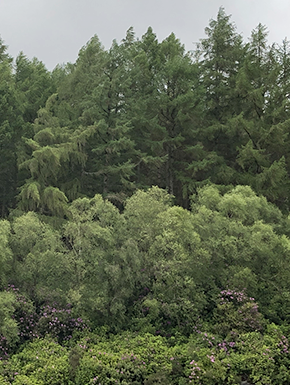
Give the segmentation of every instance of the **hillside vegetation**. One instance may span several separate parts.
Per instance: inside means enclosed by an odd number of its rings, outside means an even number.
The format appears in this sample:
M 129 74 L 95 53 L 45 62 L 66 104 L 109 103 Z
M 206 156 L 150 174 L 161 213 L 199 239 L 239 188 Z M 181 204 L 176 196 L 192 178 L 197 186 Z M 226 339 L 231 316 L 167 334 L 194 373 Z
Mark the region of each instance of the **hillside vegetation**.
M 290 383 L 290 199 L 290 45 L 287 40 L 269 47 L 266 27 L 259 24 L 246 44 L 222 7 L 194 52 L 187 52 L 173 33 L 160 43 L 151 28 L 138 40 L 131 27 L 123 40 L 106 51 L 96 35 L 80 50 L 77 62 L 56 67 L 51 73 L 35 58 L 30 60 L 21 52 L 14 62 L 0 39 L 0 216 L 0 385 L 174 384 L 231 385 L 243 383 L 281 385 Z

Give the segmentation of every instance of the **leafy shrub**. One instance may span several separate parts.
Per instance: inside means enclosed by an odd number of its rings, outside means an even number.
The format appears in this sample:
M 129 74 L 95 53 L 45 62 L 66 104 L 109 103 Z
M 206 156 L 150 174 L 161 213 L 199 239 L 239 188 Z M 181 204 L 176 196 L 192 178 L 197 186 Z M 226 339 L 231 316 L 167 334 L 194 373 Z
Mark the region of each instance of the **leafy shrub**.
M 171 374 L 176 372 L 174 368 L 174 349 L 167 346 L 165 338 L 147 333 L 143 335 L 124 333 L 103 341 L 99 341 L 95 344 L 92 336 L 89 341 L 79 343 L 79 347 L 84 351 L 76 377 L 76 385 L 100 383 L 103 385 L 119 383 L 120 384 L 147 384 L 160 383 L 169 384 Z
M 69 356 L 67 349 L 61 346 L 49 338 L 35 340 L 27 345 L 26 345 L 22 351 L 12 356 L 5 366 L 4 375 L 9 381 L 13 381 L 13 384 L 42 385 L 60 385 L 58 384 L 66 385 L 70 383 Z

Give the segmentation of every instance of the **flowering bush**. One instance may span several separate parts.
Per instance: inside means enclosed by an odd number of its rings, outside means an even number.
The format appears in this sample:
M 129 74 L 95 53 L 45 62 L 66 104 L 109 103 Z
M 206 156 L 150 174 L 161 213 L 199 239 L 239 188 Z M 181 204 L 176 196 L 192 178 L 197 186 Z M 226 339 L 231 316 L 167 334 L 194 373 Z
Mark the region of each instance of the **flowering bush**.
M 233 385 L 245 381 L 255 384 L 275 385 L 290 384 L 290 374 L 288 369 L 290 360 L 290 356 L 289 343 L 288 339 L 277 325 L 271 324 L 267 328 L 263 333 L 255 331 L 240 333 L 233 332 L 228 334 L 225 340 L 220 336 L 204 332 L 196 328 L 189 341 L 189 351 L 192 351 L 191 361 L 188 361 L 186 371 L 190 384 L 213 385 Z
M 120 384 L 148 384 L 162 383 L 166 384 L 171 383 L 170 376 L 174 371 L 174 366 L 179 364 L 175 358 L 174 349 L 167 346 L 165 338 L 147 333 L 143 335 L 125 333 L 112 337 L 108 340 L 95 342 L 92 340 L 80 343 L 79 347 L 83 352 L 76 378 L 76 384 L 80 385 L 85 384 L 100 384 L 104 385 L 117 383 Z M 180 375 L 183 376 L 183 368 Z
M 239 333 L 257 330 L 262 330 L 264 322 L 262 314 L 258 310 L 258 306 L 253 297 L 249 297 L 242 291 L 238 291 L 227 289 L 220 292 L 220 299 L 215 312 L 215 324 L 214 328 L 217 333 L 225 336 L 229 333 L 235 331 Z
M 88 329 L 88 327 L 82 318 L 74 316 L 72 307 L 68 305 L 65 307 L 60 307 L 56 304 L 53 306 L 47 304 L 43 306 L 37 311 L 30 300 L 20 293 L 18 288 L 13 285 L 8 285 L 5 292 L 13 295 L 13 305 L 9 314 L 10 316 L 10 323 L 13 323 L 15 330 L 15 334 L 20 345 L 27 341 L 30 341 L 36 338 L 44 337 L 48 334 L 60 342 L 66 341 L 71 339 L 74 333 L 83 331 Z M 9 339 L 7 333 L 3 335 L 0 334 L 0 360 L 8 358 L 10 352 L 12 352 L 15 346 Z
M 81 317 L 74 318 L 71 306 L 69 304 L 64 308 L 57 308 L 56 303 L 55 306 L 46 305 L 41 308 L 37 325 L 36 324 L 36 329 L 39 336 L 46 336 L 44 335 L 49 334 L 53 337 L 57 338 L 59 342 L 71 339 L 73 334 L 73 333 L 82 331 L 89 328 Z

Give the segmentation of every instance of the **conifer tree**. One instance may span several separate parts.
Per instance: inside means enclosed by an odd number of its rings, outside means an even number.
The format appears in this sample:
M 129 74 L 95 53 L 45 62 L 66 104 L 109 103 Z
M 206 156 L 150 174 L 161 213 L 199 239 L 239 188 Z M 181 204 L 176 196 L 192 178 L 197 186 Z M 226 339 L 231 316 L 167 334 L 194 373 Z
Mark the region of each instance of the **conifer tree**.
M 239 153 L 236 161 L 242 167 L 239 177 L 239 183 L 249 184 L 258 192 L 263 194 L 272 201 L 278 203 L 281 208 L 285 207 L 288 195 L 289 182 L 285 160 L 285 156 L 288 152 L 285 144 L 285 119 L 287 115 L 281 106 L 285 103 L 283 87 L 279 87 L 279 80 L 286 69 L 286 59 L 284 51 L 284 68 L 279 63 L 280 59 L 274 46 L 269 47 L 267 43 L 267 30 L 260 23 L 252 33 L 246 57 L 238 77 L 237 88 L 242 98 L 241 104 L 243 108 L 243 113 L 240 117 L 239 124 L 244 132 L 244 141 L 238 148 Z
M 95 133 L 86 146 L 87 161 L 83 172 L 85 191 L 86 195 L 93 196 L 97 192 L 118 201 L 123 200 L 127 192 L 132 190 L 130 178 L 133 173 L 134 164 L 134 142 L 129 138 L 130 122 L 126 117 L 127 99 L 127 91 L 129 86 L 124 49 L 114 41 L 109 51 L 105 51 L 95 35 L 80 51 L 75 67 L 63 82 L 59 90 L 60 101 L 57 114 L 62 114 L 63 105 L 67 112 L 72 108 L 76 111 L 70 114 L 71 118 L 70 126 L 74 128 L 80 125 L 86 128 L 90 127 Z
M 135 178 L 135 182 L 140 189 L 149 186 L 153 184 L 165 187 L 161 172 L 162 166 L 166 160 L 162 147 L 162 129 L 159 124 L 158 117 L 158 93 L 157 78 L 160 67 L 159 60 L 159 44 L 156 35 L 150 26 L 140 41 L 134 41 L 132 44 L 132 35 L 127 36 L 124 45 L 127 46 L 128 37 L 130 39 L 130 63 L 131 83 L 130 88 L 131 92 L 130 97 L 130 103 L 128 106 L 128 112 L 133 127 L 130 135 L 140 153 L 140 160 L 137 166 Z
M 33 139 L 27 138 L 25 144 L 24 149 L 19 157 L 20 165 L 19 163 L 20 170 L 27 170 L 28 174 L 25 182 L 21 187 L 19 198 L 18 196 L 20 209 L 38 211 L 44 214 L 62 216 L 66 214 L 66 203 L 70 200 L 76 199 L 80 195 L 82 184 L 82 175 L 83 169 L 86 159 L 84 148 L 88 138 L 95 132 L 92 127 L 73 130 L 66 127 L 61 127 L 59 123 L 58 118 L 52 115 L 53 106 L 56 101 L 57 95 L 53 95 L 47 100 L 46 107 L 38 111 L 38 117 L 35 122 L 34 127 L 35 134 Z
M 23 133 L 23 121 L 21 115 L 21 111 L 20 102 L 15 88 L 15 84 L 13 76 L 12 59 L 7 53 L 7 48 L 0 38 L 0 112 L 0 157 L 1 161 L 0 180 L 0 216 L 6 216 L 10 208 L 14 207 L 17 184 L 17 169 L 16 158 L 17 146 Z
M 235 161 L 237 154 L 236 146 L 243 140 L 243 133 L 233 124 L 229 124 L 230 120 L 234 118 L 240 114 L 242 110 L 240 104 L 240 97 L 236 90 L 236 85 L 238 73 L 244 59 L 245 50 L 242 41 L 242 37 L 236 32 L 236 28 L 223 8 L 220 8 L 216 20 L 211 20 L 208 27 L 205 30 L 207 37 L 201 40 L 195 53 L 200 69 L 201 82 L 205 93 L 203 122 L 198 133 L 198 139 L 199 147 L 197 151 L 200 155 L 199 159 L 195 160 L 191 166 L 197 180 L 202 181 L 211 181 L 215 183 L 226 184 L 233 183 L 235 179 Z
M 21 51 L 16 60 L 16 65 L 15 74 L 16 88 L 19 93 L 19 98 L 20 96 L 23 112 L 23 118 L 25 122 L 33 123 L 37 116 L 37 112 L 41 107 L 45 107 L 45 103 L 50 95 L 55 92 L 52 81 L 51 74 L 48 72 L 43 63 L 34 58 L 30 61 Z
M 191 146 L 196 142 L 195 134 L 200 116 L 199 106 L 201 93 L 198 80 L 197 67 L 193 64 L 190 55 L 186 53 L 184 47 L 173 33 L 162 42 L 158 43 L 156 36 L 150 27 L 137 46 L 137 52 L 134 58 L 136 65 L 132 75 L 135 99 L 131 112 L 134 129 L 132 133 L 138 148 L 144 156 L 138 174 L 143 174 L 141 179 L 145 185 L 156 184 L 167 189 L 171 193 L 176 195 L 179 202 L 183 204 L 182 184 L 186 178 L 186 162 L 190 161 L 192 154 Z
M 129 74 L 126 68 L 126 60 L 123 47 L 114 41 L 108 52 L 104 53 L 104 59 L 103 66 L 100 70 L 100 74 L 93 81 L 93 88 L 91 93 L 84 96 L 83 101 L 84 110 L 80 120 L 86 126 L 93 125 L 96 131 L 95 135 L 88 149 L 88 161 L 86 165 L 86 175 L 92 178 L 93 188 L 104 196 L 109 197 L 114 200 L 123 200 L 127 192 L 133 189 L 130 178 L 133 174 L 134 162 L 134 142 L 130 139 L 129 134 L 131 127 L 131 123 L 126 114 L 127 110 L 129 81 Z M 87 76 L 92 76 L 89 72 Z
M 236 26 L 230 20 L 230 16 L 226 15 L 224 8 L 220 7 L 216 20 L 211 20 L 208 27 L 204 29 L 208 37 L 201 40 L 197 47 L 196 56 L 201 66 L 203 83 L 206 93 L 206 104 L 207 120 L 208 124 L 223 124 L 236 113 L 240 113 L 238 96 L 235 91 L 236 78 L 239 69 L 243 61 L 244 53 L 245 53 L 242 42 L 242 37 L 236 31 Z M 214 134 L 214 126 L 212 129 Z

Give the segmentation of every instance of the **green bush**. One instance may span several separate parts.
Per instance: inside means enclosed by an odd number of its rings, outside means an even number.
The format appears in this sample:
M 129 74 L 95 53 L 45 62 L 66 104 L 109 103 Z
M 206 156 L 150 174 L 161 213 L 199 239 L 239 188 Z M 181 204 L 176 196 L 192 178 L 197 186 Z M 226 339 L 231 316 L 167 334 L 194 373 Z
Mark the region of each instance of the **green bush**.
M 128 333 L 124 333 L 113 337 L 105 341 L 98 341 L 95 345 L 93 338 L 85 343 L 79 343 L 79 347 L 84 350 L 76 377 L 76 385 L 99 383 L 106 385 L 118 383 L 123 384 L 148 384 L 159 383 L 170 384 L 170 376 L 174 371 L 174 348 L 167 346 L 165 338 L 158 336 L 154 336 L 148 333 L 141 335 Z
M 5 377 L 14 383 L 20 384 L 39 385 L 43 384 L 48 385 L 66 385 L 70 384 L 70 376 L 68 351 L 66 349 L 50 339 L 46 338 L 37 340 L 26 345 L 22 351 L 12 356 L 5 368 Z

